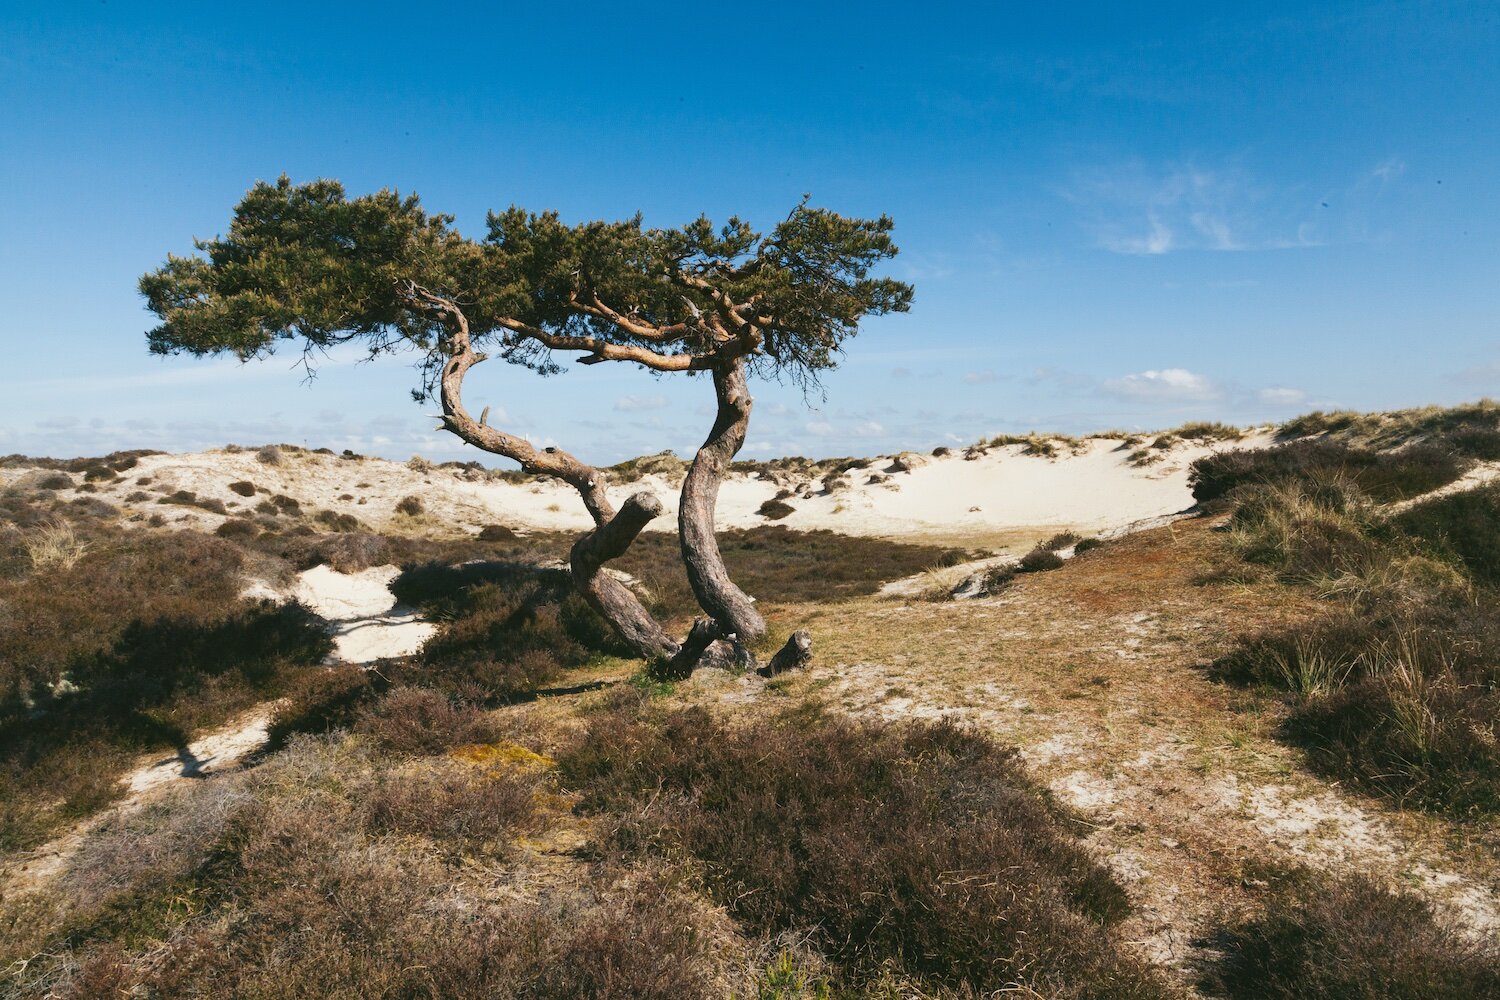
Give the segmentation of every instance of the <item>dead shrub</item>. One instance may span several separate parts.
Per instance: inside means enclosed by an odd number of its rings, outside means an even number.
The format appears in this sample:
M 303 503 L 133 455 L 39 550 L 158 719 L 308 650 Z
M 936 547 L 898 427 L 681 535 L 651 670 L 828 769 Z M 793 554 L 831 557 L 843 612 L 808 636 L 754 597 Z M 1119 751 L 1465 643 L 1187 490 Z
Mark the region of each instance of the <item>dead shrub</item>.
M 282 450 L 274 445 L 266 445 L 258 450 L 255 457 L 261 463 L 273 466 L 280 466 L 286 461 Z

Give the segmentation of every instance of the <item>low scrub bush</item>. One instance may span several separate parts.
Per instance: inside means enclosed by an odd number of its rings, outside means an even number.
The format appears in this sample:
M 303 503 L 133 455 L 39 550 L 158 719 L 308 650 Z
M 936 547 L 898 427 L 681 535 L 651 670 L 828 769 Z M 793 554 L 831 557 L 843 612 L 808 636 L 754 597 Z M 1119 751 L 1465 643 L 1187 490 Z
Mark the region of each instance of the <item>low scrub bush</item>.
M 1437 603 L 1348 608 L 1308 625 L 1252 637 L 1212 667 L 1219 678 L 1289 692 L 1292 708 L 1283 730 L 1288 738 L 1305 748 L 1313 766 L 1343 779 L 1412 804 L 1459 814 L 1490 814 L 1500 810 L 1500 615 L 1489 602 L 1450 604 Z
M 1212 943 L 1224 956 L 1200 985 L 1208 993 L 1238 1000 L 1476 1000 L 1500 996 L 1500 950 L 1493 940 L 1474 940 L 1436 916 L 1427 904 L 1411 894 L 1394 892 L 1360 876 L 1331 877 L 1303 870 L 1274 875 L 1264 911 L 1225 930 Z
M 274 445 L 267 445 L 257 451 L 256 458 L 261 463 L 274 466 L 284 465 L 285 457 L 282 449 Z
M 397 687 L 357 713 L 354 728 L 386 749 L 398 753 L 417 755 L 438 754 L 460 745 L 491 742 L 498 739 L 501 731 L 496 721 L 476 705 L 457 701 L 438 691 L 407 687 Z
M 425 510 L 425 503 L 420 497 L 413 495 L 402 498 L 396 505 L 395 509 L 398 514 L 414 517 L 421 515 Z
M 1038 547 L 1029 552 L 1021 558 L 1018 564 L 1019 572 L 1038 572 L 1056 569 L 1064 565 L 1065 560 L 1055 552 L 1044 547 Z
M 1416 496 L 1455 481 L 1462 473 L 1465 465 L 1450 449 L 1426 444 L 1411 445 L 1399 451 L 1379 452 L 1329 440 L 1302 440 L 1266 449 L 1222 452 L 1199 459 L 1192 464 L 1189 479 L 1194 497 L 1200 504 L 1226 495 L 1232 490 L 1242 486 L 1306 484 L 1337 479 L 1348 480 L 1377 502 L 1387 502 Z
M 228 539 L 242 539 L 253 538 L 260 533 L 260 528 L 252 521 L 240 518 L 231 518 L 222 523 L 214 532 L 216 536 Z
M 428 682 L 472 702 L 497 702 L 521 697 L 556 679 L 562 669 L 582 666 L 602 654 L 625 654 L 612 632 L 575 591 L 566 570 L 543 570 L 523 564 L 475 563 L 455 567 L 437 562 L 407 567 L 390 588 L 400 601 L 428 609 L 442 619 L 442 626 L 417 655 Z
M 249 497 L 254 495 L 257 491 L 256 486 L 251 481 L 237 481 L 228 484 L 228 489 L 232 492 L 243 497 Z
M 376 831 L 420 835 L 471 850 L 482 846 L 503 851 L 519 835 L 531 829 L 537 818 L 536 797 L 540 789 L 537 777 L 513 768 L 494 772 L 463 764 L 443 764 L 427 761 L 421 770 L 380 776 L 363 798 L 364 825 Z
M 756 511 L 759 515 L 770 520 L 777 520 L 782 519 L 795 512 L 796 508 L 782 500 L 776 499 L 771 499 L 762 503 Z
M 1476 581 L 1492 586 L 1500 586 L 1500 482 L 1423 502 L 1395 517 L 1393 525 L 1396 529 L 1457 560 Z
M 896 542 L 880 538 L 843 535 L 825 530 L 801 531 L 778 524 L 719 532 L 718 542 L 730 575 L 746 591 L 767 602 L 834 602 L 875 593 L 886 582 L 921 573 L 943 562 L 954 564 L 972 558 L 967 552 L 936 546 Z M 643 533 L 624 557 L 610 564 L 640 579 L 651 594 L 657 612 L 671 618 L 688 618 L 700 614 L 682 565 L 680 547 L 671 533 Z
M 1073 546 L 1082 541 L 1082 536 L 1069 530 L 1054 535 L 1045 541 L 1039 544 L 1038 548 L 1046 551 L 1053 552 Z
M 480 541 L 493 542 L 508 542 L 515 541 L 520 538 L 515 531 L 507 526 L 498 524 L 490 524 L 482 527 L 478 535 Z
M 1118 950 L 1106 927 L 1126 912 L 1125 894 L 1064 829 L 1065 820 L 1025 775 L 1015 755 L 976 733 L 947 724 L 882 725 L 826 716 L 812 709 L 735 728 L 696 708 L 655 717 L 638 703 L 623 701 L 592 719 L 589 731 L 558 759 L 563 782 L 582 793 L 584 809 L 607 816 L 607 847 L 627 858 L 686 855 L 698 860 L 708 893 L 753 935 L 797 935 L 833 961 L 839 988 L 854 994 L 892 974 L 923 995 L 1016 992 L 1062 998 L 1164 997 L 1172 994 L 1142 963 Z
M 331 531 L 344 533 L 351 532 L 359 532 L 365 530 L 365 526 L 357 518 L 352 515 L 331 510 L 321 510 L 314 516 L 313 520 L 327 528 Z
M 430 761 L 421 773 L 361 753 L 359 742 L 336 739 L 298 741 L 291 753 L 277 755 L 234 785 L 235 794 L 158 853 L 158 873 L 109 864 L 110 892 L 50 928 L 20 925 L 24 937 L 0 959 L 28 958 L 12 968 L 14 995 L 59 997 L 356 997 L 391 1000 L 419 997 L 469 997 L 676 1000 L 737 994 L 724 922 L 667 870 L 576 867 L 540 894 L 495 892 L 491 879 L 533 881 L 536 870 L 506 864 L 535 809 L 526 778 L 517 774 Z M 488 855 L 484 869 L 473 866 L 476 851 Z M 163 832 L 182 833 L 174 815 Z

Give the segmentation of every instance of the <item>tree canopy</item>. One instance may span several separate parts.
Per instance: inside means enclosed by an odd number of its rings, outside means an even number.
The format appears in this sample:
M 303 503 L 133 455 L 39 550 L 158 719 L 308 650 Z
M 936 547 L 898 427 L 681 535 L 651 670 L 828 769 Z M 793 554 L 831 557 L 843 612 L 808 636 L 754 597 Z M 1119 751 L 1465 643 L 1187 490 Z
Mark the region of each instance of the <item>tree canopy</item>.
M 743 357 L 755 373 L 807 383 L 835 364 L 842 345 L 865 316 L 907 310 L 912 286 L 871 272 L 895 253 L 890 218 L 854 219 L 801 202 L 769 232 L 759 232 L 737 217 L 718 227 L 704 216 L 676 229 L 645 228 L 640 217 L 566 225 L 556 212 L 532 212 L 516 207 L 489 214 L 487 236 L 475 241 L 456 232 L 453 216 L 426 212 L 417 197 L 388 190 L 350 198 L 337 180 L 294 184 L 284 176 L 274 183 L 258 182 L 236 207 L 227 236 L 195 241 L 197 256 L 169 256 L 165 265 L 141 278 L 141 292 L 162 323 L 147 334 L 155 353 L 233 353 L 244 359 L 270 354 L 284 340 L 319 349 L 358 340 L 375 353 L 411 345 L 428 352 L 431 373 L 441 365 L 455 310 L 461 312 L 476 350 L 547 373 L 558 370 L 556 352 L 574 352 L 584 364 L 618 359 L 661 371 L 709 370 Z

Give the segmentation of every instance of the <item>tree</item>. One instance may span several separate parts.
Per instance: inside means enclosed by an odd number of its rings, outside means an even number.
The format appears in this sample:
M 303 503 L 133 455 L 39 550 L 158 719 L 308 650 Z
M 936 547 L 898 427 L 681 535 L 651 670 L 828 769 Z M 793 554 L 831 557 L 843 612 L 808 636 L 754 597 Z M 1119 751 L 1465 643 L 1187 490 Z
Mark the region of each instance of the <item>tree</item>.
M 488 216 L 488 236 L 477 242 L 456 232 L 452 216 L 426 213 L 417 197 L 386 190 L 352 199 L 331 179 L 295 186 L 284 176 L 274 184 L 258 182 L 236 207 L 228 236 L 194 242 L 199 255 L 175 257 L 141 279 L 140 290 L 162 323 L 147 334 L 153 353 L 261 357 L 292 341 L 305 353 L 358 341 L 373 355 L 411 347 L 424 357 L 418 399 L 438 399 L 443 427 L 477 448 L 515 460 L 527 472 L 555 477 L 576 488 L 596 526 L 571 549 L 572 576 L 580 592 L 636 653 L 671 672 L 686 672 L 710 643 L 725 638 L 746 647 L 764 636 L 767 626 L 751 600 L 730 578 L 719 553 L 713 523 L 719 485 L 745 437 L 751 410 L 748 373 L 814 386 L 865 316 L 909 309 L 911 286 L 870 272 L 895 254 L 890 219 L 851 219 L 801 202 L 770 233 L 758 233 L 738 217 L 719 228 L 703 217 L 678 229 L 644 229 L 641 218 L 566 226 L 555 212 L 532 213 L 515 207 Z M 560 371 L 558 352 L 575 354 L 578 363 L 624 362 L 659 373 L 707 374 L 719 403 L 715 423 L 685 477 L 679 511 L 680 544 L 693 591 L 705 614 L 683 644 L 670 637 L 623 584 L 602 569 L 625 551 L 663 506 L 655 495 L 639 491 L 616 510 L 608 497 L 606 474 L 558 448 L 541 449 L 470 414 L 461 397 L 469 369 L 493 356 L 549 375 Z M 788 643 L 787 656 L 806 643 Z

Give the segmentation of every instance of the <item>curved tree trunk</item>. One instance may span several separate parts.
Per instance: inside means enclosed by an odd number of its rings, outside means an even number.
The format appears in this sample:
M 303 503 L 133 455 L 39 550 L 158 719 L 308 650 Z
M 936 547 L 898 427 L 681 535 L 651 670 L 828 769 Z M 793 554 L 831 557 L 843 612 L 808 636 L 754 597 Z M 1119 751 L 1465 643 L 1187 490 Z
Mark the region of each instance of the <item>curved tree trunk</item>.
M 648 522 L 662 512 L 663 506 L 659 498 L 650 492 L 642 491 L 630 497 L 614 517 L 579 539 L 572 548 L 570 561 L 574 583 L 590 606 L 613 627 L 622 640 L 646 660 L 656 662 L 668 660 L 679 654 L 679 644 L 668 636 L 627 586 L 603 569 L 604 563 L 623 554 Z
M 723 631 L 748 646 L 764 636 L 768 627 L 751 600 L 730 578 L 724 565 L 715 534 L 715 510 L 720 484 L 732 459 L 744 443 L 752 405 L 742 358 L 728 364 L 714 369 L 712 374 L 718 405 L 716 420 L 708 437 L 698 451 L 682 487 L 679 521 L 681 547 L 690 583 L 701 608 L 718 623 Z
M 596 527 L 576 542 L 571 553 L 571 570 L 574 584 L 591 607 L 604 618 L 633 652 L 652 663 L 676 656 L 681 645 L 668 636 L 628 587 L 602 569 L 606 562 L 623 554 L 648 522 L 663 511 L 660 499 L 646 491 L 632 496 L 617 514 L 608 500 L 602 472 L 557 448 L 536 449 L 528 440 L 486 425 L 483 413 L 478 421 L 466 409 L 462 400 L 463 379 L 469 369 L 485 358 L 473 349 L 466 317 L 453 302 L 413 289 L 408 293 L 447 318 L 451 351 L 438 379 L 443 426 L 474 447 L 518 461 L 524 471 L 559 478 L 576 488 Z

